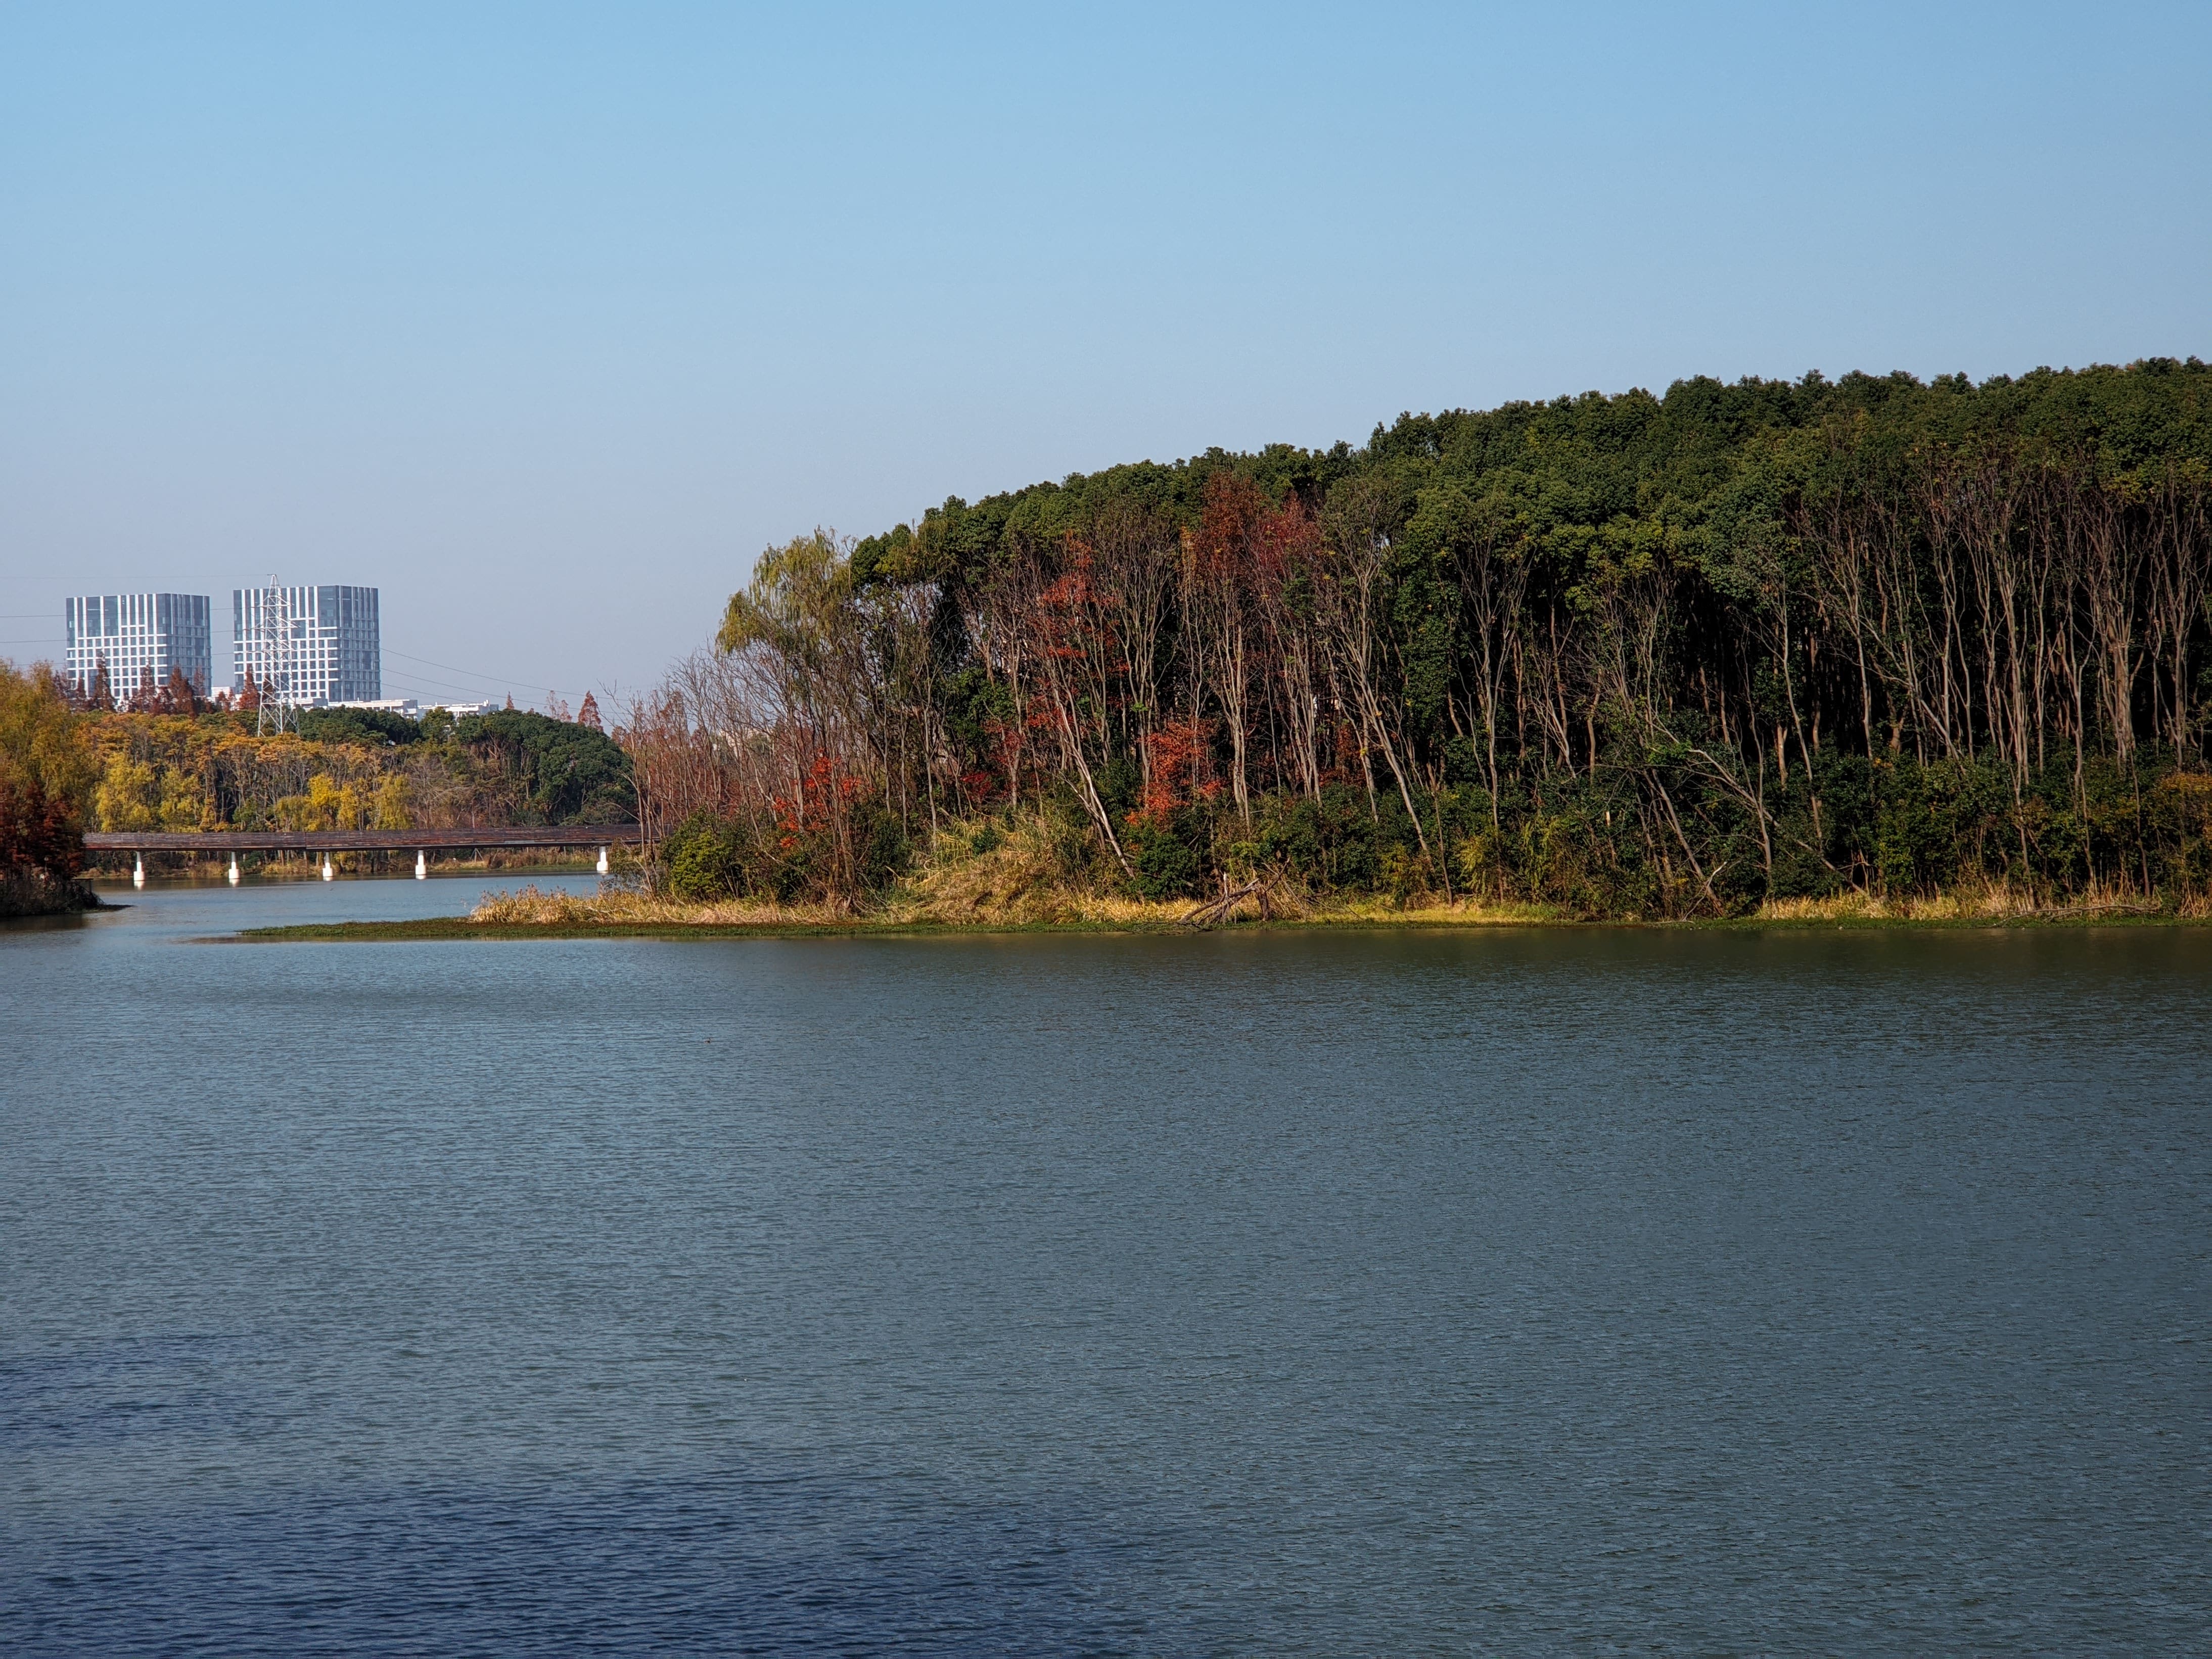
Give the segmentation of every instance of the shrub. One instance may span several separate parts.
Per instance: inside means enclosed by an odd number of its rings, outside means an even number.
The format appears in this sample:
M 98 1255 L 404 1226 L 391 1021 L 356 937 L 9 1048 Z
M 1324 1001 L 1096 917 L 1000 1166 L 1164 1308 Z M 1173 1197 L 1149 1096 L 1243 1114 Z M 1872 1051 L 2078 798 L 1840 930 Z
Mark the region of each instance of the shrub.
M 1189 895 L 1201 872 L 1201 861 L 1196 850 L 1178 830 L 1176 819 L 1164 825 L 1140 817 L 1131 820 L 1123 842 L 1134 871 L 1134 884 L 1140 896 L 1162 902 Z
M 751 889 L 750 840 L 741 825 L 702 812 L 693 815 L 670 836 L 664 849 L 668 892 L 676 898 L 690 902 L 712 902 L 746 895 Z

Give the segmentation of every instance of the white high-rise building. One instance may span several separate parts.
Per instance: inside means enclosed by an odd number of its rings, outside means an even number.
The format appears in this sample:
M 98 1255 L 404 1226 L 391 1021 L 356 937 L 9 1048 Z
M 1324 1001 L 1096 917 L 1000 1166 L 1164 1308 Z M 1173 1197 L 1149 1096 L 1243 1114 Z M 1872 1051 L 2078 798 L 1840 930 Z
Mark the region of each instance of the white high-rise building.
M 304 707 L 337 702 L 368 702 L 381 699 L 379 592 L 375 587 L 271 586 L 234 591 L 234 693 L 242 691 L 249 671 L 265 697 L 289 707 Z
M 211 674 L 211 603 L 208 596 L 161 592 L 140 592 L 71 597 L 64 600 L 65 675 L 81 694 L 93 696 L 103 668 L 110 696 L 119 704 L 146 686 L 162 687 L 173 670 L 182 670 L 198 696 L 209 696 Z

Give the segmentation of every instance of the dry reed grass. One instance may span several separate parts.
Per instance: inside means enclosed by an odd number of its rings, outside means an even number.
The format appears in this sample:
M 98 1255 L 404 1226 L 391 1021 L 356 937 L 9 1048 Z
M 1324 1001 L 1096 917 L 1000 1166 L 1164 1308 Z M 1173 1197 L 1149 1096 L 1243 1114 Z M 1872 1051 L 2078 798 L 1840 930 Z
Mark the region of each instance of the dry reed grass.
M 1067 876 L 1060 848 L 1048 822 L 1032 816 L 1006 826 L 994 822 L 949 825 L 938 832 L 911 875 L 892 895 L 886 910 L 901 921 L 945 923 L 978 922 L 1024 925 L 1060 923 L 1126 925 L 1162 919 L 1170 908 L 1093 890 L 1088 883 Z
M 1766 921 L 1891 921 L 1955 922 L 2058 920 L 2098 915 L 2159 915 L 2162 907 L 2133 890 L 2099 882 L 2078 896 L 2058 902 L 2042 897 L 2029 890 L 2000 880 L 1978 887 L 1927 896 L 1874 896 L 1856 891 L 1827 897 L 1769 900 L 1755 914 L 1753 920 Z M 2206 914 L 2202 896 L 2183 901 L 2174 912 L 2184 916 Z
M 780 926 L 819 926 L 850 917 L 822 906 L 788 906 L 754 902 L 688 902 L 630 890 L 611 890 L 592 896 L 541 891 L 532 884 L 515 891 L 487 894 L 471 913 L 470 921 L 487 924 L 556 927 Z
M 1009 825 L 994 819 L 940 829 L 908 878 L 880 901 L 863 909 L 823 904 L 783 904 L 755 899 L 698 903 L 625 890 L 586 896 L 540 890 L 536 885 L 485 896 L 471 915 L 477 924 L 555 927 L 839 927 L 873 926 L 1165 927 L 1183 925 L 1204 899 L 1156 902 L 1102 889 L 1067 868 L 1070 861 L 1050 821 L 1031 817 Z M 1552 914 L 1537 907 L 1442 902 L 1432 896 L 1401 904 L 1385 897 L 1315 898 L 1291 883 L 1269 882 L 1264 906 L 1256 894 L 1237 899 L 1221 920 L 1236 923 L 1267 920 L 1329 925 L 1487 926 L 1547 921 Z
M 1159 928 L 1183 925 L 1205 900 L 1149 901 L 1103 889 L 1068 868 L 1073 861 L 1048 819 L 1030 817 L 1009 824 L 995 820 L 951 824 L 938 832 L 905 881 L 864 908 L 822 903 L 789 904 L 752 899 L 698 903 L 618 889 L 592 896 L 541 891 L 535 885 L 487 896 L 471 915 L 476 923 L 557 927 L 748 927 L 781 929 L 921 927 Z M 1978 888 L 1922 896 L 1863 894 L 1768 901 L 1748 920 L 1755 923 L 2001 922 L 2157 914 L 2212 921 L 2212 895 L 2191 895 L 2166 910 L 2130 890 L 2102 884 L 2066 902 L 2046 901 L 2027 889 L 1999 880 Z M 1563 918 L 1549 907 L 1416 896 L 1404 903 L 1380 896 L 1317 897 L 1279 880 L 1231 902 L 1221 921 L 1328 926 L 1489 927 L 1554 923 Z

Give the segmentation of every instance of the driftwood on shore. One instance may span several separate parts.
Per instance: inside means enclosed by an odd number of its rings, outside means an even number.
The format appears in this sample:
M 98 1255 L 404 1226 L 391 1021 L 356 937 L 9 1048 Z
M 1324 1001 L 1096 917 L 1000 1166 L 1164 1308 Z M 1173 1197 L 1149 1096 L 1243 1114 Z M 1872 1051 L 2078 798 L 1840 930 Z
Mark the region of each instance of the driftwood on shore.
M 1262 920 L 1275 920 L 1276 910 L 1269 890 L 1269 884 L 1262 878 L 1231 890 L 1224 877 L 1222 892 L 1214 898 L 1201 903 L 1181 918 L 1178 925 L 1206 928 L 1227 921 L 1237 905 L 1248 899 L 1255 900 Z

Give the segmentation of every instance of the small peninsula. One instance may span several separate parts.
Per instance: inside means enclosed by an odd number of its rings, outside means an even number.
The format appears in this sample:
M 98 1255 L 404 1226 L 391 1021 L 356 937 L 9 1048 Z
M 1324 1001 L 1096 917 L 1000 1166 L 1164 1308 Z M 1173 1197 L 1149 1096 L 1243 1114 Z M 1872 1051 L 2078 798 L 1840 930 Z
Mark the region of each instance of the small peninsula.
M 637 854 L 598 898 L 510 893 L 463 924 L 481 933 L 1510 922 L 1978 923 L 2206 917 L 2212 884 L 2212 368 L 2194 358 L 2006 376 L 1677 382 L 1668 389 L 1399 417 L 1365 442 L 1136 463 L 936 508 L 859 540 L 818 530 L 764 552 L 705 646 L 609 717 L 507 712 L 432 727 L 393 715 L 322 715 L 273 740 L 185 700 L 69 709 L 43 670 L 10 680 L 9 860 L 51 886 L 80 874 L 82 826 L 410 830 L 453 823 L 595 823 L 635 816 Z
M 647 849 L 644 897 L 508 901 L 484 926 L 1157 925 L 1212 905 L 1216 919 L 1944 921 L 2203 915 L 2212 870 L 2212 368 L 2194 359 L 2011 377 L 1716 382 L 1397 419 L 1365 443 L 1137 463 L 931 511 L 858 541 L 819 531 L 766 552 L 714 638 L 624 721 Z

